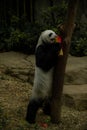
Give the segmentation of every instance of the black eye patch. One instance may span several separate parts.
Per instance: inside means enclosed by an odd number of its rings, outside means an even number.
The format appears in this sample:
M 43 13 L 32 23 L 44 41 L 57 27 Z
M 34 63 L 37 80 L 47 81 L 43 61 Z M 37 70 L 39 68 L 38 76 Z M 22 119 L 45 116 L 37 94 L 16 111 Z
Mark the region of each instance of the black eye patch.
M 51 37 L 53 33 L 51 33 L 50 32 L 49 37 Z

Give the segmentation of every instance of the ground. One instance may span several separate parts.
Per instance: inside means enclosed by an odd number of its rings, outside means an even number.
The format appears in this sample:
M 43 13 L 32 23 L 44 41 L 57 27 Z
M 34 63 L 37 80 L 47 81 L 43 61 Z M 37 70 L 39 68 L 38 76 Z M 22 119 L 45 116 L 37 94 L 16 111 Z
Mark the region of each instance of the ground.
M 63 95 L 64 102 L 62 106 L 61 117 L 61 122 L 58 124 L 52 124 L 49 116 L 44 115 L 42 111 L 40 110 L 39 110 L 37 115 L 36 124 L 32 125 L 28 124 L 25 119 L 26 111 L 29 100 L 31 93 L 33 81 L 34 73 L 34 65 L 35 61 L 34 60 L 34 55 L 30 56 L 15 52 L 7 52 L 5 53 L 0 53 L 0 130 L 45 130 L 43 129 L 50 130 L 87 130 L 87 79 L 87 57 L 79 58 L 69 56 L 69 57 L 66 70 L 65 84 L 64 88 Z M 82 106 L 81 109 L 80 108 L 79 110 L 80 106 Z M 81 103 L 84 102 L 83 104 Z

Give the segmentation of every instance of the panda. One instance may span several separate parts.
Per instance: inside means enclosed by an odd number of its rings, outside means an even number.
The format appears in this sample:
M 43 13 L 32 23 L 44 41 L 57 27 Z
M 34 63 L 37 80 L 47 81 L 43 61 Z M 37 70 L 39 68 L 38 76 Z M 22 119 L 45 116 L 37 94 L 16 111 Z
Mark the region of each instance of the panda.
M 27 110 L 26 119 L 29 123 L 35 123 L 36 115 L 39 108 L 42 107 L 45 114 L 50 114 L 51 93 L 53 77 L 53 71 L 58 59 L 58 55 L 61 48 L 61 46 L 60 44 L 55 42 L 55 37 L 56 39 L 57 35 L 54 31 L 50 30 L 46 30 L 42 32 L 40 36 L 36 47 L 35 54 L 36 63 L 35 64 L 35 70 L 34 83 L 32 91 L 32 95 L 30 100 L 29 103 Z

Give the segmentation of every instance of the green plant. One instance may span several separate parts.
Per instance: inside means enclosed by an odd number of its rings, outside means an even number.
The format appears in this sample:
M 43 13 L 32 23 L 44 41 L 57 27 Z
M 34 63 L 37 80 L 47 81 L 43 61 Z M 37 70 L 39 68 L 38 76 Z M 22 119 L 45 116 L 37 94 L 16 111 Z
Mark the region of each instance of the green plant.
M 29 23 L 29 22 L 26 18 L 26 16 L 23 16 L 19 18 L 20 17 L 13 15 L 15 14 L 11 14 L 11 19 L 10 17 L 9 25 L 7 25 L 7 27 L 0 31 L 0 37 L 1 35 L 0 44 L 0 51 L 11 51 L 9 50 L 20 51 L 26 53 L 30 53 L 30 54 L 35 52 L 35 47 L 37 43 L 38 38 L 41 32 L 46 29 L 52 29 L 57 32 L 57 30 L 55 26 L 56 26 L 61 22 L 64 15 L 67 7 L 65 2 L 64 0 L 62 1 L 60 6 L 58 5 L 59 6 L 48 7 L 48 8 L 45 12 L 45 9 L 41 14 L 43 18 L 43 23 L 38 23 L 40 22 L 36 21 L 33 23 Z
M 87 56 L 87 25 L 82 23 L 79 23 L 79 26 L 77 26 L 75 31 L 73 37 L 70 49 L 70 53 L 71 55 L 80 56 Z
M 66 4 L 65 0 L 63 0 L 60 4 L 52 6 L 53 7 L 48 7 L 47 9 L 42 11 L 41 14 L 41 15 L 43 18 L 43 22 L 45 25 L 46 26 L 50 28 L 50 27 L 54 27 L 61 23 L 63 23 L 65 17 L 64 17 L 66 13 L 67 9 L 67 2 Z
M 44 30 L 42 26 L 40 24 L 36 23 L 25 23 L 24 28 L 24 29 L 20 27 L 21 28 L 14 28 L 13 26 L 9 27 L 9 30 L 5 30 L 4 32 L 1 32 L 2 38 L 1 36 L 0 43 L 0 50 L 11 51 L 9 50 L 20 51 L 26 53 L 30 53 L 30 54 L 35 52 L 35 47 L 37 43 L 38 38 L 42 30 Z

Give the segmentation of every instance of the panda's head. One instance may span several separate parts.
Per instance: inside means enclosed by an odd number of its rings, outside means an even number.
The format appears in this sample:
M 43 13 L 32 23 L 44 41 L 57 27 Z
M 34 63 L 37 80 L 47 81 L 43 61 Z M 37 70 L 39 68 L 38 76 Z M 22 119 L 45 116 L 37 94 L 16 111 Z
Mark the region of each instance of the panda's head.
M 45 43 L 54 43 L 55 41 L 55 37 L 57 37 L 57 35 L 54 31 L 50 30 L 46 30 L 42 32 L 39 38 L 38 42 L 37 47 L 42 44 Z
M 55 41 L 55 37 L 57 37 L 57 35 L 54 31 L 50 30 L 46 30 L 42 32 L 41 35 L 41 40 L 45 43 L 54 43 Z

